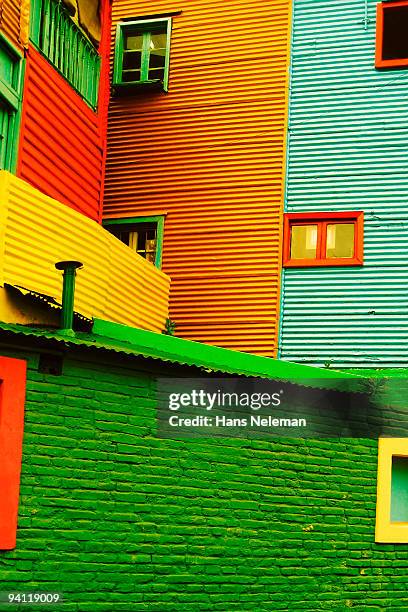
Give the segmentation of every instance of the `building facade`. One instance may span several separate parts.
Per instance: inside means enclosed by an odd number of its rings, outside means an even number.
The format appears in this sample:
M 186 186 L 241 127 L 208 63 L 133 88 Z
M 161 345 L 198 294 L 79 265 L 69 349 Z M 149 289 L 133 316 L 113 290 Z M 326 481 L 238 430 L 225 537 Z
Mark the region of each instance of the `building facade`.
M 391 387 L 390 401 L 400 401 L 406 383 L 405 190 L 404 60 L 404 25 L 408 1 L 381 3 L 346 0 L 341 3 L 279 0 L 265 7 L 254 1 L 194 0 L 177 6 L 158 0 L 114 0 L 112 24 L 109 3 L 44 0 L 5 0 L 0 3 L 0 575 L 0 611 L 10 609 L 3 593 L 58 593 L 62 612 L 279 611 L 353 610 L 359 612 L 407 609 L 406 568 L 408 557 L 408 438 L 252 438 L 182 439 L 159 437 L 157 379 L 234 377 L 293 384 L 294 380 L 357 380 L 356 367 L 400 366 L 372 374 L 371 387 Z M 76 289 L 64 293 L 60 270 L 67 262 L 77 268 Z M 71 316 L 72 325 L 61 328 L 61 311 Z M 289 48 L 292 7 L 294 12 L 292 53 Z M 290 59 L 292 64 L 289 124 L 288 111 Z M 398 8 L 397 19 L 386 11 Z M 354 370 L 337 373 L 335 366 Z
M 110 4 L 108 0 L 99 7 L 99 2 L 64 3 L 53 0 L 38 0 L 31 3 L 12 0 L 2 3 L 0 26 L 1 75 L 0 118 L 2 141 L 0 156 L 0 168 L 13 172 L 46 194 L 96 220 L 100 220 L 102 203 L 107 103 L 109 93 L 108 70 L 110 15 Z
M 75 308 L 79 315 L 89 319 L 98 315 L 114 321 L 160 332 L 164 329 L 168 315 L 169 278 L 138 254 L 131 251 L 101 226 L 109 87 L 109 53 L 111 14 L 110 2 L 80 2 L 74 6 L 53 0 L 37 0 L 28 5 L 10 2 L 2 4 L 0 23 L 0 206 L 1 225 L 0 262 L 0 319 L 4 322 L 57 324 L 57 311 L 61 304 L 61 273 L 55 269 L 55 262 L 66 260 L 78 260 L 84 265 L 83 273 L 78 276 Z
M 27 366 L 23 455 L 17 532 L 11 534 L 17 541 L 4 540 L 5 497 L 0 498 L 0 544 L 2 592 L 30 592 L 59 594 L 61 612 L 173 611 L 220 610 L 263 612 L 286 610 L 293 612 L 353 609 L 359 611 L 405 610 L 408 542 L 375 543 L 377 444 L 376 439 L 302 439 L 248 440 L 244 438 L 158 439 L 155 386 L 158 376 L 209 377 L 201 368 L 216 367 L 218 374 L 241 376 L 243 371 L 274 372 L 274 360 L 244 354 L 239 366 L 231 360 L 230 351 L 208 346 L 186 365 L 188 341 L 166 337 L 165 345 L 130 329 L 120 343 L 114 326 L 103 324 L 104 335 L 79 333 L 69 339 L 54 331 L 0 324 L 0 378 L 5 379 L 5 360 L 15 370 Z M 285 364 L 280 377 L 291 381 L 297 365 Z M 16 384 L 2 398 L 16 397 Z M 0 602 L 0 611 L 11 609 L 9 604 Z M 1 469 L 0 482 L 4 487 L 5 469 Z M 62 371 L 55 370 L 58 360 L 63 362 Z M 23 610 L 38 609 L 19 603 Z M 401 473 L 401 492 L 406 481 Z
M 408 176 L 406 171 L 408 135 L 403 101 L 407 94 L 407 62 L 400 58 L 408 55 L 397 23 L 407 24 L 407 2 L 347 1 L 331 5 L 307 0 L 295 0 L 294 7 L 287 185 L 285 206 L 288 233 L 290 224 L 309 226 L 313 255 L 303 254 L 296 267 L 283 267 L 280 356 L 286 360 L 355 367 L 403 367 L 408 363 L 408 269 L 406 265 L 408 246 L 407 204 L 408 200 Z M 337 221 L 354 228 L 361 242 L 360 260 L 352 260 L 352 253 L 342 253 L 350 258 L 339 262 L 335 257 L 320 262 L 314 239 Z M 394 48 L 388 48 L 390 36 L 393 41 Z M 355 220 L 360 213 L 360 226 Z M 326 240 L 333 240 L 333 232 Z
M 158 232 L 158 239 L 162 244 L 162 270 L 171 276 L 170 315 L 181 337 L 257 354 L 272 356 L 276 355 L 279 308 L 282 215 L 285 154 L 290 17 L 290 1 L 284 0 L 262 7 L 253 1 L 221 3 L 204 0 L 174 4 L 161 1 L 147 2 L 136 0 L 130 3 L 119 0 L 113 4 L 112 40 L 113 87 L 110 106 L 104 216 L 107 227 L 122 222 L 125 231 L 132 232 L 143 224 L 163 219 L 164 233 Z

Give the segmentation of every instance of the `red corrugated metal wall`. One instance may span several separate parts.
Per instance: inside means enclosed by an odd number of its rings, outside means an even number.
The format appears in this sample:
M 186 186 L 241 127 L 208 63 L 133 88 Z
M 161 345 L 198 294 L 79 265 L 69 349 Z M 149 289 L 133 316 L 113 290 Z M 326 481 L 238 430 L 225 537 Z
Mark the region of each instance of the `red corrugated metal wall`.
M 34 47 L 30 46 L 27 60 L 23 101 L 23 114 L 20 141 L 18 175 L 46 194 L 64 203 L 94 219 L 99 219 L 102 178 L 102 136 L 99 118 L 72 88 L 69 84 Z
M 291 0 L 266 3 L 250 0 L 219 2 L 212 0 L 189 0 L 177 4 L 161 1 L 115 0 L 113 7 L 113 25 L 124 18 L 163 14 L 181 9 L 181 13 L 173 17 L 169 90 L 167 94 L 146 92 L 137 96 L 112 97 L 109 117 L 108 150 L 104 213 L 108 218 L 166 213 L 162 269 L 172 277 L 170 314 L 177 324 L 177 334 L 185 338 L 270 356 L 276 355 L 279 306 L 280 245 L 285 155 L 285 141 Z

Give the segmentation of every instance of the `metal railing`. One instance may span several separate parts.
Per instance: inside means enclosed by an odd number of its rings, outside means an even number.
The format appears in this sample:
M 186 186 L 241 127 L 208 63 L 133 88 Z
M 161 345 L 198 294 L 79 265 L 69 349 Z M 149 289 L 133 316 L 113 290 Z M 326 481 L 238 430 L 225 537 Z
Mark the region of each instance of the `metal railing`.
M 100 65 L 100 56 L 91 42 L 71 18 L 66 8 L 57 0 L 40 0 L 38 43 L 40 49 L 48 59 L 62 74 L 77 91 L 94 109 L 97 105 Z

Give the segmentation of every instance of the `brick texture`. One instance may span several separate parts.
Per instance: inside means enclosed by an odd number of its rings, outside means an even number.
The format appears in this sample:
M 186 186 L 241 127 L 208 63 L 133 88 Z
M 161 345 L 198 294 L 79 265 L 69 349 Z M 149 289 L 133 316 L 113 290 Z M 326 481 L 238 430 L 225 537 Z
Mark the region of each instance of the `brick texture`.
M 377 445 L 375 440 L 354 439 L 339 441 L 290 439 L 271 441 L 232 439 L 172 441 L 155 438 L 154 373 L 127 365 L 123 368 L 66 358 L 62 377 L 37 373 L 37 355 L 29 355 L 29 373 L 17 549 L 0 553 L 1 590 L 63 592 L 64 602 L 56 609 L 66 612 L 155 612 L 334 611 L 374 612 L 407 610 L 408 545 L 379 545 L 374 543 Z M 34 606 L 18 606 L 19 610 L 40 609 Z M 0 604 L 1 611 L 13 608 Z

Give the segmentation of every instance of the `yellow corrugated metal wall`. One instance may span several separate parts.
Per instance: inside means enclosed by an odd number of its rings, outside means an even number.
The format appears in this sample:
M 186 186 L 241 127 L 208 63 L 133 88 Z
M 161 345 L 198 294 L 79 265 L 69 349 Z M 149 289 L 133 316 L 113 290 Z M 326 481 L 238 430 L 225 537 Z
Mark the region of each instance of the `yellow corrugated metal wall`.
M 169 93 L 151 92 L 125 97 L 112 96 L 110 108 L 105 205 L 105 217 L 124 217 L 165 214 L 163 269 L 172 277 L 170 315 L 177 324 L 177 336 L 273 357 L 276 351 L 279 302 L 280 242 L 285 158 L 285 138 L 291 1 L 285 0 L 265 4 L 256 0 L 190 0 L 175 4 L 165 1 L 113 0 L 113 33 L 120 19 L 182 12 L 173 17 L 171 43 Z
M 51 296 L 60 301 L 62 286 L 61 273 L 55 270 L 54 263 L 63 260 L 80 260 L 85 266 L 78 272 L 75 299 L 75 310 L 89 318 L 96 317 L 158 332 L 163 331 L 168 312 L 168 298 L 170 279 L 161 271 L 134 252 L 94 221 L 43 194 L 22 180 L 0 170 L 0 286 L 6 283 L 19 286 Z

